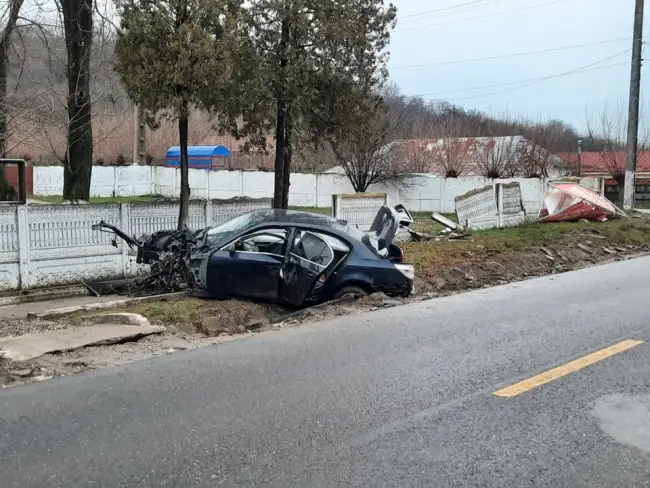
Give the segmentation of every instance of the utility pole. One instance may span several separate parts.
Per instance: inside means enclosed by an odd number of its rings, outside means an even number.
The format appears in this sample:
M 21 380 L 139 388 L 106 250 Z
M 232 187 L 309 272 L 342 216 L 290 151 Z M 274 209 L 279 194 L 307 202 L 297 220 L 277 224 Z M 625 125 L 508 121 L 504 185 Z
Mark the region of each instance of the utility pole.
M 577 164 L 578 162 L 577 169 L 577 174 L 580 178 L 582 175 L 582 146 L 583 142 L 580 138 L 577 142 L 577 151 L 578 159 Z
M 636 0 L 634 22 L 630 88 L 628 122 L 626 153 L 626 166 L 624 186 L 624 210 L 631 210 L 634 206 L 636 162 L 638 143 L 637 139 L 638 135 L 640 95 L 640 85 L 642 54 L 642 40 L 643 22 L 644 0 Z

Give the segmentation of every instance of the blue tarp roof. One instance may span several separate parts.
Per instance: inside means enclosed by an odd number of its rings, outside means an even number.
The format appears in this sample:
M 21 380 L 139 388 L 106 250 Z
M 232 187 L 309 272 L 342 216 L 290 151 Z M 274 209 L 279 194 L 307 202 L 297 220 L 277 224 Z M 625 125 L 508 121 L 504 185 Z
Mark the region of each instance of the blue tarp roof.
M 195 157 L 229 157 L 230 153 L 229 149 L 221 145 L 217 145 L 215 146 L 188 146 L 188 155 L 190 158 Z M 180 158 L 180 146 L 173 146 L 168 149 L 166 155 L 167 158 Z

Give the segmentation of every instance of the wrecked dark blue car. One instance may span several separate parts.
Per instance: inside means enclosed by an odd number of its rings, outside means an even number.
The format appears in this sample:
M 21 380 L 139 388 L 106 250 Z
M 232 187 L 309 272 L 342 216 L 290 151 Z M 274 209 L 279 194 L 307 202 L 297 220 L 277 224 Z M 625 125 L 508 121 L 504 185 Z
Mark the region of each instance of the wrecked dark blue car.
M 296 306 L 326 301 L 348 295 L 364 295 L 379 291 L 391 296 L 407 296 L 413 291 L 414 267 L 406 264 L 402 250 L 392 242 L 399 227 L 398 213 L 388 207 L 382 207 L 369 233 L 365 233 L 341 220 L 323 215 L 287 210 L 265 209 L 245 214 L 205 231 L 202 255 L 193 255 L 189 268 L 197 280 L 193 289 L 202 295 L 216 298 L 239 297 L 286 302 Z
M 113 233 L 137 251 L 136 263 L 148 266 L 148 272 L 131 279 L 100 284 L 114 292 L 152 294 L 190 289 L 194 295 L 219 299 L 237 297 L 284 302 L 297 306 L 327 301 L 349 295 L 364 295 L 379 291 L 391 296 L 407 296 L 413 291 L 414 267 L 405 263 L 403 251 L 392 242 L 405 215 L 384 205 L 379 211 L 369 232 L 365 233 L 343 221 L 323 215 L 296 211 L 265 209 L 244 214 L 215 227 L 192 231 L 188 229 L 160 231 L 137 239 L 127 235 L 118 228 L 103 221 L 93 225 L 94 230 Z

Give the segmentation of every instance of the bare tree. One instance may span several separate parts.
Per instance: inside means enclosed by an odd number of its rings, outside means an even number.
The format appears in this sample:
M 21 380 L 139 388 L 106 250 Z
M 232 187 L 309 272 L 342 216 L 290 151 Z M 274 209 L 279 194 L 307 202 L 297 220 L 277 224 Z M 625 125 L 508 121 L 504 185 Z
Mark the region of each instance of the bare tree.
M 68 143 L 68 125 L 78 123 L 78 117 L 69 118 L 68 107 L 67 51 L 62 3 L 42 3 L 21 15 L 15 31 L 9 77 L 11 88 L 8 104 L 10 135 L 8 152 L 21 156 L 50 163 L 54 162 L 65 163 Z M 111 19 L 111 4 L 101 0 L 93 3 L 93 40 L 89 56 L 90 89 L 88 101 L 83 103 L 81 108 L 92 106 L 91 127 L 94 159 L 97 164 L 129 161 L 122 155 L 131 153 L 130 141 L 133 131 L 133 106 L 128 100 L 113 71 L 114 46 L 116 31 Z
M 476 157 L 476 166 L 480 174 L 488 178 L 502 178 L 516 176 L 517 164 L 522 156 L 522 153 L 526 146 L 526 143 L 522 136 L 503 136 L 501 137 L 483 137 L 475 139 L 474 153 Z
M 463 118 L 458 116 L 452 111 L 439 121 L 438 125 L 434 129 L 434 136 L 437 137 L 437 141 L 429 146 L 428 150 L 430 154 L 432 165 L 438 169 L 446 177 L 456 177 L 460 176 L 469 169 L 468 167 L 471 163 L 470 151 L 474 143 L 474 137 L 462 137 L 466 135 Z
M 370 185 L 384 183 L 397 183 L 402 181 L 407 177 L 398 164 L 390 143 L 391 139 L 400 120 L 390 120 L 383 114 L 375 116 L 371 123 L 361 125 L 349 133 L 347 137 L 331 141 L 331 145 L 339 163 L 354 188 L 355 192 L 366 192 Z
M 623 103 L 615 103 L 607 102 L 600 110 L 591 113 L 587 112 L 587 125 L 589 144 L 596 149 L 598 156 L 599 170 L 611 176 L 619 184 L 623 183 L 625 171 L 625 155 L 627 124 L 627 113 Z M 641 121 L 638 142 L 638 152 L 647 150 L 650 142 L 650 132 L 647 124 Z
M 525 178 L 544 178 L 558 174 L 564 175 L 569 173 L 566 162 L 552 152 L 549 148 L 558 146 L 557 140 L 559 133 L 554 122 L 549 122 L 545 123 L 540 121 L 532 123 L 524 120 L 518 123 L 520 133 L 523 134 L 525 141 L 521 145 L 518 156 L 514 173 Z
M 436 143 L 428 139 L 408 139 L 410 140 L 395 141 L 392 146 L 392 150 L 395 155 L 396 163 L 404 172 L 417 173 L 428 173 L 434 170 L 430 148 L 431 145 Z
M 8 73 L 9 53 L 12 34 L 17 24 L 18 18 L 24 0 L 10 0 L 6 7 L 5 11 L 0 12 L 0 19 L 4 26 L 0 34 L 0 157 L 5 157 L 7 152 L 8 129 L 7 125 L 8 121 L 8 107 L 7 103 Z

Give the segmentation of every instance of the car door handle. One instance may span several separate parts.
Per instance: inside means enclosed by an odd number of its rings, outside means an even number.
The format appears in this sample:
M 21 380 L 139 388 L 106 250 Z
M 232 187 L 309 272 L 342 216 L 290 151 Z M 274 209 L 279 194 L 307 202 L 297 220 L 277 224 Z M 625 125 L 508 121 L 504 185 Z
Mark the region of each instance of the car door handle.
M 268 264 L 268 265 L 263 266 L 267 269 L 274 270 L 278 268 L 277 266 Z

